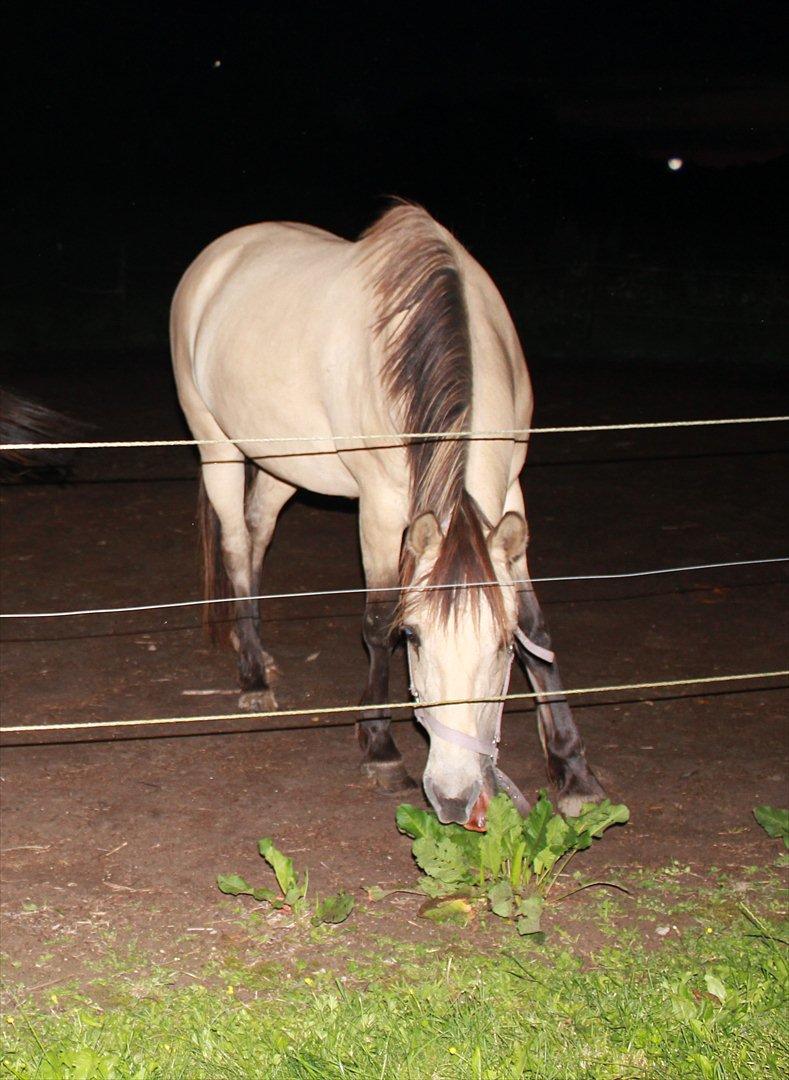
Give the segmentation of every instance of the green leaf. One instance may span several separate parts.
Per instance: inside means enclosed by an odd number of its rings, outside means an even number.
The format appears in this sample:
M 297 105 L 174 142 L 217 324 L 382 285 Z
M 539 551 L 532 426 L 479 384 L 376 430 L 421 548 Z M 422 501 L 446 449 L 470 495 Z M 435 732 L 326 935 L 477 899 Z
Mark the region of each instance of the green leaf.
M 541 877 L 551 870 L 558 860 L 561 855 L 547 845 L 535 856 L 533 865 L 535 874 Z
M 217 883 L 219 890 L 225 894 L 234 896 L 243 895 L 253 895 L 253 890 L 245 880 L 237 874 L 226 874 L 217 876 Z
M 293 862 L 275 847 L 273 841 L 269 838 L 264 838 L 259 841 L 259 849 L 260 853 L 273 869 L 279 886 L 283 894 L 287 895 L 292 888 L 297 885 L 297 882 L 293 867 Z
M 706 973 L 704 976 L 706 986 L 708 992 L 719 1000 L 722 1004 L 726 1001 L 727 993 L 726 989 L 720 978 L 710 973 Z
M 444 828 L 434 814 L 417 808 L 409 804 L 401 804 L 396 810 L 396 823 L 399 830 L 414 839 L 417 839 L 428 836 L 438 840 L 442 837 Z
M 592 837 L 590 833 L 585 832 L 581 833 L 576 833 L 576 839 L 573 847 L 575 851 L 582 851 L 591 847 L 592 841 Z
M 598 804 L 586 804 L 576 818 L 570 819 L 578 833 L 587 833 L 593 837 L 599 837 L 610 825 L 626 823 L 629 819 L 630 814 L 627 806 L 623 804 L 611 804 L 610 800 L 606 799 Z
M 499 837 L 489 829 L 487 833 L 482 834 L 482 841 L 480 845 L 480 868 L 483 873 L 494 879 L 498 877 L 502 868 L 503 858 L 502 846 Z
M 529 814 L 522 822 L 522 832 L 527 843 L 526 852 L 526 857 L 530 863 L 534 858 L 546 845 L 546 834 L 547 824 L 553 816 L 553 808 L 543 789 L 538 800 L 532 808 Z
M 354 907 L 354 897 L 346 891 L 341 891 L 337 894 L 325 898 L 316 905 L 314 921 L 329 924 L 338 924 L 343 922 L 347 919 Z
M 420 908 L 418 914 L 422 917 L 429 919 L 435 922 L 456 925 L 464 927 L 468 925 L 474 916 L 474 907 L 469 898 L 461 894 L 437 899 L 431 899 L 425 902 Z
M 272 890 L 264 887 L 252 889 L 252 896 L 257 901 L 273 904 L 282 900 Z
M 573 847 L 577 836 L 577 831 L 558 814 L 552 817 L 546 828 L 546 839 L 549 846 L 558 854 L 562 854 Z
M 519 812 L 508 795 L 499 792 L 489 803 L 487 814 L 487 833 L 483 835 L 482 847 L 484 848 L 484 837 L 494 837 L 500 846 L 502 858 L 507 861 L 511 860 L 517 847 L 523 838 L 523 820 Z
M 789 810 L 774 808 L 765 804 L 754 809 L 753 813 L 757 821 L 771 838 L 782 838 L 785 846 L 789 850 Z
M 500 876 L 504 862 L 511 862 L 517 850 L 523 845 L 523 821 L 520 814 L 506 793 L 498 793 L 490 802 L 487 814 L 487 831 L 478 838 L 480 870 L 494 880 Z
M 542 897 L 532 896 L 524 900 L 521 900 L 517 907 L 517 914 L 516 927 L 521 937 L 540 933 L 540 924 L 544 901 Z
M 437 841 L 430 837 L 425 836 L 415 840 L 412 846 L 413 855 L 419 865 L 426 873 L 444 883 L 450 885 L 472 880 L 473 875 L 462 849 L 451 839 L 447 837 Z
M 455 885 L 448 885 L 434 878 L 423 875 L 417 883 L 418 890 L 428 896 L 435 897 L 444 897 L 453 891 Z
M 521 879 L 524 874 L 523 858 L 526 847 L 526 841 L 521 839 L 515 849 L 511 862 L 510 879 L 510 883 L 513 889 L 517 889 L 526 884 L 531 876 L 531 868 L 527 866 L 526 871 L 525 879 L 522 883 Z
M 470 863 L 479 863 L 478 851 L 482 834 L 468 830 L 455 823 L 441 824 L 434 813 L 420 810 L 408 804 L 401 804 L 396 813 L 396 819 L 399 830 L 415 839 L 429 837 L 437 841 L 448 838 L 467 854 Z
M 504 918 L 509 918 L 513 916 L 515 909 L 515 900 L 512 887 L 508 881 L 499 881 L 488 890 L 488 898 L 490 905 L 491 911 L 498 916 Z

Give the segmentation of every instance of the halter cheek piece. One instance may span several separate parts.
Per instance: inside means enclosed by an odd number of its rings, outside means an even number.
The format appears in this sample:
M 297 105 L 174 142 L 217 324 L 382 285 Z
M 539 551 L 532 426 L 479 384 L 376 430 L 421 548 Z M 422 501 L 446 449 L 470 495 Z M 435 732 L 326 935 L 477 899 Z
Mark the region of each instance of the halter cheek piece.
M 427 713 L 425 709 L 419 707 L 419 697 L 410 678 L 410 690 L 415 702 L 414 716 L 427 730 L 431 736 L 435 736 L 490 759 L 495 771 L 513 787 L 512 782 L 495 768 L 498 755 L 504 700 L 508 690 L 515 647 L 511 645 L 509 649 L 509 660 L 506 667 L 504 683 L 498 703 L 494 739 L 487 742 L 445 724 Z M 526 636 L 520 628 L 516 627 L 515 636 L 522 646 L 533 655 L 548 663 L 552 663 L 555 657 L 553 652 L 538 645 Z M 406 649 L 407 653 L 410 677 L 410 649 Z

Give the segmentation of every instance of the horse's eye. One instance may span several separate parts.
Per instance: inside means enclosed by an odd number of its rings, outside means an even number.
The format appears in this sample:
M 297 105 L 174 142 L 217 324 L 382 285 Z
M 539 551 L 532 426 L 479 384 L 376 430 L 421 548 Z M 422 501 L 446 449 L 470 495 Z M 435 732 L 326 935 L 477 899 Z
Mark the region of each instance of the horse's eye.
M 418 648 L 421 644 L 419 636 L 415 628 L 409 625 L 405 625 L 402 629 L 403 634 L 405 637 L 413 646 Z

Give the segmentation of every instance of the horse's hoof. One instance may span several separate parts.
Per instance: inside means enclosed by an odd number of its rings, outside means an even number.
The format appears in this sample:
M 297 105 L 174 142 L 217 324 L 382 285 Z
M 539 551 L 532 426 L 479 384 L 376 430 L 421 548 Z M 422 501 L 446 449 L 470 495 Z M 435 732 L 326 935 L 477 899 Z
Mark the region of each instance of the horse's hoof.
M 363 762 L 361 766 L 362 773 L 372 780 L 374 786 L 388 793 L 394 793 L 410 791 L 419 786 L 409 774 L 401 761 L 386 761 L 384 762 Z
M 578 817 L 585 805 L 600 803 L 606 796 L 602 788 L 598 784 L 595 789 L 585 792 L 569 792 L 558 796 L 557 805 L 559 812 L 565 817 Z
M 238 706 L 240 710 L 251 712 L 265 712 L 277 710 L 278 706 L 276 699 L 271 689 L 260 689 L 241 693 L 238 700 Z

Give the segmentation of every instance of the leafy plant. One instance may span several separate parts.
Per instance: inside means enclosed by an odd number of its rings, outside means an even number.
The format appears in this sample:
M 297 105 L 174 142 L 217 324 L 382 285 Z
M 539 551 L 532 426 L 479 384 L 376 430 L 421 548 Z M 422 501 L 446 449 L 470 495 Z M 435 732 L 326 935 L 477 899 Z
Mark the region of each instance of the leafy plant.
M 396 814 L 398 829 L 413 839 L 412 853 L 423 874 L 415 889 L 429 898 L 419 911 L 423 917 L 467 925 L 481 906 L 499 917 L 513 920 L 520 935 L 541 935 L 540 922 L 546 898 L 573 855 L 585 849 L 611 825 L 625 823 L 629 818 L 628 807 L 605 802 L 585 805 L 578 817 L 566 819 L 555 812 L 544 790 L 528 816 L 522 817 L 506 793 L 497 794 L 488 806 L 488 825 L 486 833 L 471 832 L 456 824 L 442 825 L 434 814 L 403 803 Z M 379 899 L 388 894 L 380 889 L 370 889 L 370 899 Z
M 248 884 L 244 878 L 237 874 L 225 874 L 217 876 L 217 884 L 221 892 L 232 896 L 249 895 L 258 901 L 267 903 L 275 910 L 288 909 L 297 917 L 307 913 L 308 871 L 301 878 L 296 874 L 292 860 L 277 849 L 270 838 L 262 838 L 258 844 L 259 852 L 273 870 L 280 893 L 266 887 L 254 887 Z M 313 923 L 337 924 L 346 920 L 354 907 L 354 896 L 344 891 L 316 902 Z
M 765 804 L 754 809 L 753 814 L 757 821 L 771 838 L 781 838 L 786 849 L 789 849 L 789 810 L 774 808 Z

